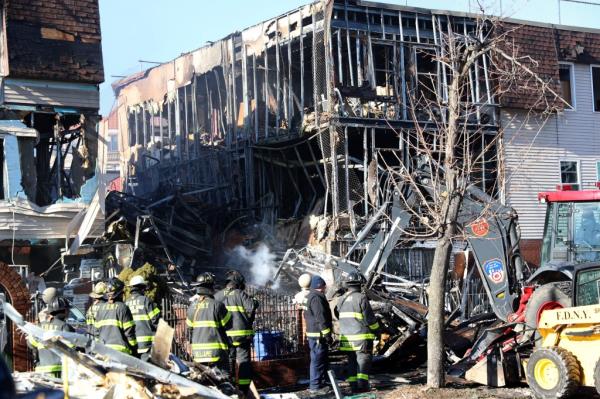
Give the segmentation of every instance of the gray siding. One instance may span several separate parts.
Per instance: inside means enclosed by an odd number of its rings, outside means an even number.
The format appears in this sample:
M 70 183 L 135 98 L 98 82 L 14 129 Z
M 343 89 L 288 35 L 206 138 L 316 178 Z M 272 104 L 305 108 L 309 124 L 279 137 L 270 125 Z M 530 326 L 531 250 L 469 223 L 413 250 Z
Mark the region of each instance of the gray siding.
M 596 162 L 600 160 L 600 113 L 593 112 L 593 105 L 591 83 L 591 70 L 589 65 L 575 64 L 574 72 L 575 82 L 575 110 L 567 110 L 546 120 L 529 118 L 524 110 L 502 110 L 502 122 L 504 129 L 504 149 L 506 180 L 504 186 L 507 203 L 516 209 L 519 215 L 523 239 L 542 239 L 545 213 L 545 205 L 537 203 L 537 192 L 555 190 L 560 181 L 559 160 L 576 160 L 580 162 L 580 180 L 584 189 L 593 189 L 598 178 L 596 174 Z
M 43 81 L 6 79 L 3 85 L 4 102 L 7 104 L 24 105 L 41 105 L 61 107 L 71 107 L 79 109 L 83 108 L 90 109 L 99 109 L 99 91 L 97 86 L 92 84 L 84 84 Z

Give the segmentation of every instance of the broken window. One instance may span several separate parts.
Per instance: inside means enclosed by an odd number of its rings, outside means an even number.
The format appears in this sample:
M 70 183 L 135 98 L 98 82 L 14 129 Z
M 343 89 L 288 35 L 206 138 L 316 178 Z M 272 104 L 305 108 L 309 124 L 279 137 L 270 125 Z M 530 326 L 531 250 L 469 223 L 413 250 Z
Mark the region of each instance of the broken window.
M 136 135 L 136 144 L 138 145 L 142 145 L 144 144 L 143 115 L 143 114 L 141 110 L 142 109 L 136 108 L 135 113 Z
M 394 83 L 395 77 L 394 48 L 390 45 L 373 45 L 373 51 L 374 67 L 376 92 L 378 96 L 395 97 Z
M 600 112 L 600 66 L 591 66 L 592 79 L 593 99 L 593 106 L 595 112 Z
M 136 145 L 136 118 L 134 113 L 130 112 L 129 114 L 128 112 L 128 124 L 129 142 L 129 146 L 132 147 Z
M 430 101 L 436 101 L 438 92 L 438 68 L 435 51 L 434 49 L 418 47 L 419 48 L 415 48 L 415 69 L 419 94 Z
M 573 90 L 574 92 L 574 87 L 573 64 L 559 64 L 559 74 L 561 93 L 563 99 L 569 104 L 571 109 L 573 109 L 575 105 Z

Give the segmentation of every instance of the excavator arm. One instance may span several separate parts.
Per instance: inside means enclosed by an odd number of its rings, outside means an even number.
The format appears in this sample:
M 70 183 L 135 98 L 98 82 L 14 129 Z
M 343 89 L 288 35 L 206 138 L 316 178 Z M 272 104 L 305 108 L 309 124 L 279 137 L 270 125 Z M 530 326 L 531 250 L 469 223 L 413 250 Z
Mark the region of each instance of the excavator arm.
M 517 214 L 512 208 L 504 205 L 478 188 L 470 185 L 465 191 L 459 216 L 458 223 L 472 253 L 484 287 L 489 298 L 492 309 L 498 318 L 507 322 L 510 315 L 516 311 L 524 282 L 524 262 L 520 254 L 519 241 L 520 236 Z M 383 220 L 383 226 L 374 237 L 359 265 L 359 269 L 365 277 L 369 288 L 374 284 L 376 276 L 382 272 L 391 253 L 401 240 L 407 240 L 405 233 L 409 227 L 418 223 L 415 217 L 418 213 L 418 198 L 429 197 L 446 190 L 440 183 L 444 179 L 437 179 L 437 187 L 432 186 L 431 174 L 426 168 L 421 168 L 413 175 L 423 195 L 416 195 L 410 192 L 411 186 L 401 185 L 402 194 L 398 191 L 394 191 L 392 201 L 389 212 L 390 219 L 386 220 L 383 212 L 379 212 L 359 234 L 358 239 L 338 265 L 343 267 L 345 260 L 377 221 Z

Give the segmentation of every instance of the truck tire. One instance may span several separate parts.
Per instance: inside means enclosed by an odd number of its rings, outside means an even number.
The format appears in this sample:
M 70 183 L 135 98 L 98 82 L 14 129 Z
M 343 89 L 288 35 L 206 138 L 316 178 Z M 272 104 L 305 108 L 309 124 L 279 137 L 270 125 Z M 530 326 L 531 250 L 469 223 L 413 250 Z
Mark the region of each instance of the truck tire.
M 567 398 L 573 395 L 580 388 L 582 374 L 580 365 L 575 356 L 565 349 L 558 347 L 551 347 L 547 348 L 539 348 L 535 350 L 529 359 L 526 370 L 526 375 L 527 381 L 535 397 L 539 399 L 558 399 Z
M 539 320 L 543 311 L 547 310 L 570 307 L 572 303 L 569 293 L 571 288 L 571 283 L 567 282 L 558 282 L 543 285 L 535 289 L 528 302 L 525 309 L 525 319 L 526 329 L 525 336 L 528 338 L 533 337 L 536 346 L 541 345 L 541 337 L 537 330 Z

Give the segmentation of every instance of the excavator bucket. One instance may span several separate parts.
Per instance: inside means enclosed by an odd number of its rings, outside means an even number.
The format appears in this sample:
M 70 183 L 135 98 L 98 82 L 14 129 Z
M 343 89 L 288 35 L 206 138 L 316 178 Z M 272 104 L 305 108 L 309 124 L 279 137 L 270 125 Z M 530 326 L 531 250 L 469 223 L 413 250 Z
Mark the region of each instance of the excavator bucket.
M 465 373 L 466 380 L 493 387 L 499 387 L 514 386 L 519 383 L 519 374 L 520 366 L 517 357 L 514 353 L 503 353 L 496 351 L 490 354 L 479 361 Z

